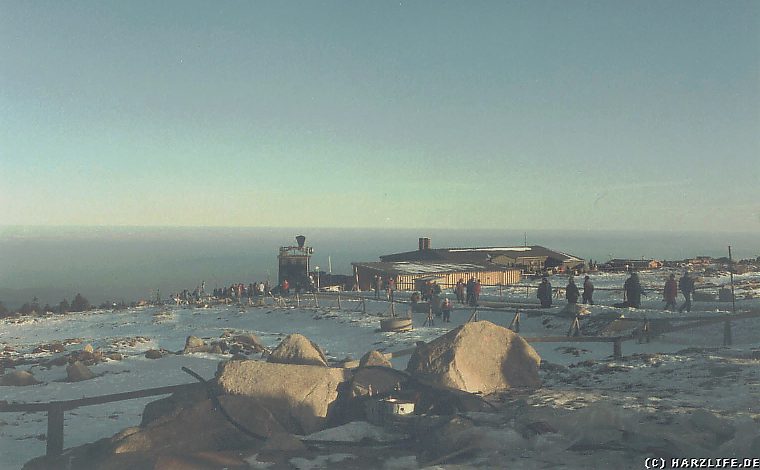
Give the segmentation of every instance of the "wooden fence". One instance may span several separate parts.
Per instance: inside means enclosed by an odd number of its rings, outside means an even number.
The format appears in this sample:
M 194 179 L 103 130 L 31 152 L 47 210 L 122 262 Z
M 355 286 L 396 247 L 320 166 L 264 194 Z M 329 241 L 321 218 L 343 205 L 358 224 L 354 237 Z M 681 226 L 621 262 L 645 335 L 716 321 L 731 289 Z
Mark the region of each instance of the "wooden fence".
M 193 387 L 198 387 L 198 383 L 185 384 L 160 387 L 79 399 L 41 403 L 8 403 L 0 400 L 0 412 L 47 412 L 47 433 L 46 456 L 51 457 L 60 455 L 63 451 L 64 437 L 64 412 L 81 407 L 159 395 L 169 394 Z

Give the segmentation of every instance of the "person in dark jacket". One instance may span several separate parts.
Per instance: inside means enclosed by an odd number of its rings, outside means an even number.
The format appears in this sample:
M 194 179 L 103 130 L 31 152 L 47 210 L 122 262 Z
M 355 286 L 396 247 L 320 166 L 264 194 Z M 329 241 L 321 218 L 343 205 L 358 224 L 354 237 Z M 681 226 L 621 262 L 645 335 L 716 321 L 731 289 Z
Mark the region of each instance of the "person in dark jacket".
M 663 293 L 663 297 L 666 303 L 665 310 L 670 311 L 675 310 L 676 306 L 676 301 L 678 289 L 677 288 L 677 283 L 675 279 L 675 275 L 671 274 L 669 279 L 665 282 Z
M 552 287 L 547 278 L 543 277 L 541 282 L 538 287 L 537 296 L 541 303 L 541 307 L 546 308 L 551 307 L 552 303 Z
M 641 294 L 646 295 L 641 286 L 639 277 L 636 272 L 632 272 L 629 278 L 624 282 L 624 289 L 626 297 L 626 305 L 629 307 L 640 308 L 641 304 Z
M 690 313 L 691 307 L 691 297 L 694 290 L 694 280 L 689 275 L 687 270 L 679 280 L 679 288 L 684 296 L 685 301 L 679 308 L 679 312 L 685 310 Z
M 579 290 L 574 281 L 574 277 L 570 277 L 568 283 L 566 287 L 566 291 L 565 296 L 569 304 L 577 304 L 577 301 L 580 294 Z
M 585 304 L 593 305 L 593 296 L 594 286 L 591 281 L 589 276 L 585 276 L 583 286 L 582 303 Z

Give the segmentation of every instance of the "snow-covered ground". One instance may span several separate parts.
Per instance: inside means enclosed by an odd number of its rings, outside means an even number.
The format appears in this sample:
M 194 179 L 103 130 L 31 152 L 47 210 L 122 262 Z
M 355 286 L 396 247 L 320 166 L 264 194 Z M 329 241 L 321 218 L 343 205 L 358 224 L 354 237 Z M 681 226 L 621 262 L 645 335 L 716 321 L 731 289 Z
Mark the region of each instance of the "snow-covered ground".
M 319 344 L 331 359 L 358 358 L 371 348 L 388 352 L 413 347 L 416 341 L 429 341 L 468 320 L 471 310 L 455 310 L 448 325 L 437 320 L 434 327 L 424 326 L 425 314 L 414 313 L 415 330 L 403 333 L 378 332 L 380 315 L 389 315 L 389 303 L 372 300 L 373 295 L 367 292 L 366 315 L 357 299 L 344 296 L 339 311 L 335 297 L 320 296 L 319 309 L 308 299 L 301 301 L 301 307 L 264 307 L 216 306 L 205 310 L 172 306 L 139 308 L 117 311 L 93 311 L 69 315 L 1 320 L 0 325 L 0 348 L 5 356 L 27 359 L 55 357 L 55 353 L 32 353 L 38 346 L 60 340 L 70 352 L 87 346 L 123 354 L 123 360 L 111 360 L 91 367 L 98 377 L 83 382 L 67 383 L 65 367 L 35 364 L 17 365 L 16 370 L 28 370 L 43 383 L 24 387 L 0 387 L 0 400 L 23 403 L 70 399 L 193 382 L 181 369 L 183 365 L 208 378 L 213 377 L 219 362 L 231 356 L 204 353 L 166 356 L 154 361 L 143 356 L 148 349 L 182 350 L 187 336 L 194 335 L 210 341 L 220 339 L 225 333 L 254 332 L 271 348 L 289 333 L 300 332 Z M 623 346 L 624 359 L 611 360 L 612 346 L 608 343 L 533 343 L 543 360 L 556 366 L 541 371 L 544 387 L 527 397 L 529 404 L 560 410 L 582 408 L 600 400 L 638 412 L 707 408 L 737 421 L 760 419 L 760 374 L 759 369 L 760 319 L 735 321 L 732 346 L 723 348 L 723 323 L 656 337 L 650 343 L 626 342 Z M 112 435 L 126 427 L 139 424 L 144 405 L 160 396 L 79 408 L 65 413 L 65 447 L 72 447 Z M 28 460 L 45 452 L 46 417 L 44 413 L 0 413 L 0 468 L 19 469 Z M 626 276 L 622 274 L 596 274 L 591 277 L 597 289 L 594 298 L 597 304 L 590 308 L 592 319 L 611 313 L 622 313 L 629 318 L 670 318 L 688 315 L 662 311 L 662 286 L 669 272 L 642 273 L 642 282 L 649 295 L 639 310 L 611 308 L 623 298 L 620 289 Z M 565 304 L 564 299 L 557 299 L 554 307 L 521 317 L 521 334 L 527 337 L 565 335 L 571 320 L 555 316 Z M 735 281 L 751 287 L 737 291 L 737 310 L 759 309 L 758 274 L 736 276 Z M 502 290 L 503 301 L 537 304 L 534 291 L 524 287 L 537 281 L 525 281 L 520 285 Z M 696 302 L 690 315 L 700 317 L 730 312 L 732 303 Z M 479 319 L 508 326 L 515 311 L 479 311 Z M 485 288 L 483 300 L 500 300 L 500 293 L 496 288 Z M 551 278 L 554 287 L 565 287 L 566 275 Z M 392 359 L 396 368 L 406 368 L 407 356 Z M 727 283 L 727 276 L 702 280 L 716 284 Z M 405 315 L 408 307 L 398 303 L 396 313 Z M 530 457 L 535 450 L 525 450 L 524 457 Z M 743 299 L 748 292 L 755 299 Z M 582 277 L 575 280 L 581 287 Z

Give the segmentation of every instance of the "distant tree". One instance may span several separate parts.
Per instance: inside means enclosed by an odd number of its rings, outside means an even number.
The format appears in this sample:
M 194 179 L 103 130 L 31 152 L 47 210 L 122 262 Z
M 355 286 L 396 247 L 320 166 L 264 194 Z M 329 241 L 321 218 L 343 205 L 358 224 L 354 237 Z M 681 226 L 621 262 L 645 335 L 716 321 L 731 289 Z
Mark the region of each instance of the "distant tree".
M 59 304 L 58 308 L 58 312 L 62 314 L 68 313 L 69 312 L 71 308 L 67 299 L 63 299 Z
M 18 313 L 22 314 L 23 315 L 27 315 L 33 312 L 32 305 L 28 302 L 26 302 L 19 308 Z
M 42 308 L 41 313 L 46 313 L 51 312 L 51 313 L 53 312 L 53 308 L 48 304 L 44 304 L 46 305 Z
M 1 301 L 0 302 L 0 318 L 3 317 L 8 316 L 9 312 L 10 313 L 9 311 Z
M 90 304 L 88 300 L 78 292 L 75 297 L 70 306 L 70 311 L 75 312 L 80 312 L 84 311 L 89 310 Z

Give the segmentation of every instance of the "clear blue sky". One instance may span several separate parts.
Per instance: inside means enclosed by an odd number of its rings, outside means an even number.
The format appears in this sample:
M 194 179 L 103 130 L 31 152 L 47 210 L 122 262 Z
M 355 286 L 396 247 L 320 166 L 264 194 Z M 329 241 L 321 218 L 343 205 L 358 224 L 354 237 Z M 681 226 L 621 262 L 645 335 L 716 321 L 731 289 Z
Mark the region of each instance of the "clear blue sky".
M 760 1 L 463 1 L 459 2 L 307 1 L 151 1 L 33 2 L 0 0 L 0 224 L 43 225 L 163 225 L 617 229 L 760 231 Z

